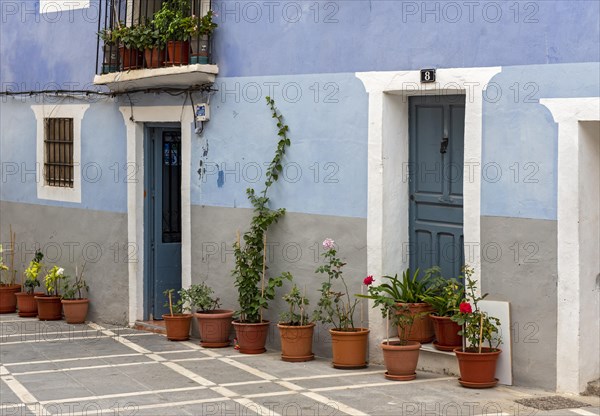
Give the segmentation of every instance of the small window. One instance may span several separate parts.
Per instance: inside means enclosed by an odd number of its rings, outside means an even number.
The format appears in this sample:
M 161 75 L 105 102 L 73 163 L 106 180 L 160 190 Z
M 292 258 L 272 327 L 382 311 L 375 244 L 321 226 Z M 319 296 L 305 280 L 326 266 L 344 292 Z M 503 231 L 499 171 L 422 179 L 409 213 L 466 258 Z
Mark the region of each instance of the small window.
M 44 168 L 45 184 L 49 186 L 69 188 L 73 188 L 74 180 L 74 164 L 73 151 L 74 137 L 73 118 L 45 118 L 44 155 Z

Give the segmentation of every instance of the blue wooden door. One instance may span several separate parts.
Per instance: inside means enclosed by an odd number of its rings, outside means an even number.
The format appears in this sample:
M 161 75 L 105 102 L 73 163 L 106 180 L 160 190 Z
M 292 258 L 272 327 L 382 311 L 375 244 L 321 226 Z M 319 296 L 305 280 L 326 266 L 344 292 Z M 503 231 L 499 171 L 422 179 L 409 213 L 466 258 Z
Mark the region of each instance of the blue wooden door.
M 410 266 L 412 270 L 419 268 L 423 271 L 431 266 L 440 266 L 445 277 L 455 277 L 459 275 L 464 259 L 463 212 L 464 124 L 465 113 L 464 96 L 460 95 L 450 96 L 431 96 L 411 97 L 409 103 L 410 142 L 409 183 L 410 194 L 409 215 L 409 244 Z
M 148 318 L 161 319 L 162 314 L 168 313 L 168 307 L 164 306 L 166 299 L 163 292 L 169 289 L 181 289 L 181 133 L 179 129 L 159 128 L 151 128 L 147 130 L 146 150 L 146 187 L 145 197 L 146 203 L 145 220 L 147 260 L 146 265 L 146 314 Z

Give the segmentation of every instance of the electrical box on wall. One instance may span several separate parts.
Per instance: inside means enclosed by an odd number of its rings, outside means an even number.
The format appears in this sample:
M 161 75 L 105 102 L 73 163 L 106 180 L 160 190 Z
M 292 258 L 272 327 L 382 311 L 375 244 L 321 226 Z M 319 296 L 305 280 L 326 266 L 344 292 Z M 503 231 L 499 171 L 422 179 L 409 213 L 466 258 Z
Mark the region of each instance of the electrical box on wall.
M 209 106 L 206 102 L 201 104 L 197 104 L 195 110 L 196 120 L 201 122 L 208 121 L 210 118 L 210 111 Z

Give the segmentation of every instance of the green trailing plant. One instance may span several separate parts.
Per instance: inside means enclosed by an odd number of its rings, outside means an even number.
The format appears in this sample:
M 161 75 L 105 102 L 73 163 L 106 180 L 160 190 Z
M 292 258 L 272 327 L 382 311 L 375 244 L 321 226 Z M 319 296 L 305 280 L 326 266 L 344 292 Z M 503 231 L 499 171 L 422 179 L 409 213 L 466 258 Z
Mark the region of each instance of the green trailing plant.
M 61 280 L 69 278 L 64 273 L 64 269 L 55 265 L 47 273 L 44 278 L 44 283 L 48 296 L 60 296 Z
M 87 283 L 84 278 L 85 267 L 86 263 L 84 263 L 81 273 L 76 273 L 74 282 L 70 284 L 70 277 L 66 276 L 64 277 L 63 292 L 62 298 L 66 300 L 77 300 L 86 299 L 89 291 L 89 287 Z
M 188 302 L 197 312 L 204 312 L 214 310 L 220 308 L 220 299 L 213 297 L 213 290 L 206 283 L 202 282 L 203 283 L 191 285 L 190 288 L 180 293 L 181 298 Z
M 487 293 L 480 296 L 477 295 L 477 283 L 471 278 L 475 270 L 471 266 L 465 265 L 463 268 L 463 273 L 466 279 L 465 298 L 459 306 L 459 312 L 450 318 L 463 328 L 458 334 L 464 336 L 469 346 L 468 348 L 463 347 L 463 351 L 482 353 L 482 343 L 487 342 L 489 348 L 493 350 L 497 349 L 501 342 L 501 337 L 498 330 L 500 323 L 499 319 L 491 316 L 480 309 L 478 303 L 487 297 Z M 492 344 L 495 340 L 495 345 Z
M 440 317 L 450 317 L 459 312 L 459 307 L 464 298 L 464 278 L 462 275 L 457 278 L 452 278 L 448 279 L 438 276 L 432 284 L 432 294 L 423 297 L 424 302 L 425 302 L 432 306 L 434 310 L 434 314 Z
M 281 313 L 280 316 L 280 323 L 284 325 L 293 326 L 301 326 L 306 325 L 311 322 L 308 314 L 306 308 L 309 304 L 309 300 L 302 294 L 296 284 L 294 284 L 291 290 L 283 296 L 283 300 L 289 305 L 289 310 Z
M 323 246 L 326 251 L 321 255 L 325 258 L 326 263 L 317 268 L 316 273 L 323 274 L 327 277 L 323 282 L 319 291 L 321 294 L 314 313 L 314 320 L 326 324 L 332 324 L 335 329 L 342 331 L 349 331 L 355 329 L 354 320 L 354 312 L 359 302 L 357 298 L 351 298 L 347 284 L 343 276 L 342 268 L 346 265 L 337 255 L 335 243 L 332 239 L 328 238 L 323 241 Z M 338 291 L 334 290 L 334 283 L 342 284 L 344 291 Z
M 25 281 L 22 285 L 25 287 L 28 294 L 33 294 L 36 287 L 40 287 L 40 282 L 38 278 L 40 272 L 43 266 L 41 262 L 43 258 L 43 254 L 38 250 L 35 254 L 33 259 L 30 262 L 24 273 L 26 277 Z
M 270 97 L 266 97 L 267 104 L 272 112 L 272 117 L 276 119 L 279 139 L 274 157 L 266 170 L 266 178 L 263 190 L 257 194 L 253 188 L 248 188 L 246 192 L 248 198 L 254 209 L 254 213 L 249 230 L 243 234 L 243 244 L 238 233 L 238 240 L 234 245 L 235 266 L 232 272 L 238 292 L 238 301 L 240 306 L 239 317 L 240 322 L 247 323 L 257 323 L 262 321 L 262 311 L 268 308 L 268 302 L 274 298 L 276 288 L 281 287 L 284 279 L 291 280 L 291 275 L 287 272 L 279 276 L 266 278 L 266 234 L 269 227 L 277 222 L 285 213 L 285 209 L 270 210 L 269 205 L 268 190 L 278 179 L 283 169 L 282 164 L 286 148 L 292 143 L 288 137 L 289 128 L 285 123 L 274 102 Z

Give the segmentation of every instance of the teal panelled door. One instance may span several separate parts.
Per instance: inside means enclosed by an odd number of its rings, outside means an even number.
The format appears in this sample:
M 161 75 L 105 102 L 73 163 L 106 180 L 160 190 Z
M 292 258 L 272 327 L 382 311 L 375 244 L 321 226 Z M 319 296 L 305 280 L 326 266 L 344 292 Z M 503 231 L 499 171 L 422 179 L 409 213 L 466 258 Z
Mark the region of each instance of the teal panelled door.
M 410 108 L 409 115 L 410 132 L 409 151 L 409 188 L 410 192 L 409 215 L 409 246 L 410 266 L 412 270 L 419 268 L 423 271 L 431 266 L 440 266 L 445 277 L 455 277 L 459 275 L 464 259 L 463 212 L 463 176 L 465 100 L 463 95 L 427 96 L 411 97 L 409 103 Z

